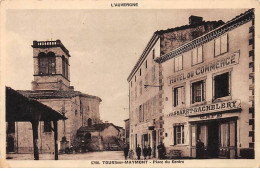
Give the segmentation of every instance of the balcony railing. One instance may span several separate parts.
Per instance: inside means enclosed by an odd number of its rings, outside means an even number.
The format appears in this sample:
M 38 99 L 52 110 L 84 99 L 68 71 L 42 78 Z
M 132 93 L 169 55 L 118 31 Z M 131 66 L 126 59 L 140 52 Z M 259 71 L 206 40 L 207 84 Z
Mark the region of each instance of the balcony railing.
M 57 41 L 33 41 L 33 43 L 32 47 L 35 48 L 39 48 L 54 47 L 61 47 L 62 50 L 69 56 L 70 56 L 69 52 L 65 47 L 60 40 L 55 40 Z

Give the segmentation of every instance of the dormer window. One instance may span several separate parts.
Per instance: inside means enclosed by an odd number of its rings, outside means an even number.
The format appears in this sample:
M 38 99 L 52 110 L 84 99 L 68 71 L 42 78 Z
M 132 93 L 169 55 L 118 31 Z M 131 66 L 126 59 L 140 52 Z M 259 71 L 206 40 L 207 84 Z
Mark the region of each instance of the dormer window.
M 46 54 L 43 52 L 42 52 L 38 54 L 39 71 L 39 75 L 47 75 L 56 74 L 56 61 L 55 54 L 52 52 L 50 52 Z

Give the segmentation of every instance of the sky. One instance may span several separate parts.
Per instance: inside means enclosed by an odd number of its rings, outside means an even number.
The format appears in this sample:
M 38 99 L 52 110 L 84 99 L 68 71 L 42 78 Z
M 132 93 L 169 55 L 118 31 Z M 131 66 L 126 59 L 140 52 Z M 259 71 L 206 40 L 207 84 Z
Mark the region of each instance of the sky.
M 222 20 L 225 22 L 230 20 L 241 13 L 246 11 L 246 9 L 235 9 L 199 10 L 185 9 L 179 10 L 175 9 L 159 10 L 153 9 L 131 10 L 132 9 L 122 10 L 99 9 L 91 10 L 53 10 L 39 9 L 37 10 L 8 10 L 6 17 L 6 53 L 5 62 L 7 78 L 5 81 L 5 85 L 17 90 L 30 90 L 33 77 L 33 50 L 31 46 L 34 40 L 40 41 L 55 40 L 59 39 L 69 51 L 71 56 L 70 61 L 70 70 L 71 86 L 74 86 L 75 90 L 88 94 L 98 96 L 102 99 L 100 106 L 100 116 L 103 121 L 108 121 L 120 126 L 124 126 L 124 120 L 129 117 L 128 85 L 127 78 L 155 31 L 168 29 L 188 24 L 188 19 L 190 15 L 202 16 L 204 21 Z

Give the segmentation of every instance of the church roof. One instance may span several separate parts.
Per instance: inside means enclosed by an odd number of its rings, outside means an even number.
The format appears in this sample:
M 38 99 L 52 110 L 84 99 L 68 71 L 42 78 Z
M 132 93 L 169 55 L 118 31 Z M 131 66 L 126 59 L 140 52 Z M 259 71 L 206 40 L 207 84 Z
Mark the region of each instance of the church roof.
M 120 130 L 120 128 L 112 123 L 103 123 L 101 124 L 96 124 L 89 126 L 83 126 L 79 128 L 77 132 L 79 133 L 86 132 L 91 132 L 102 131 L 107 128 L 111 126 L 115 127 L 119 132 Z
M 82 93 L 79 91 L 69 91 L 51 90 L 19 90 L 17 91 L 25 96 L 25 97 L 33 99 L 45 99 L 68 98 L 76 97 L 76 96 L 92 98 L 98 99 L 101 103 L 102 100 L 99 97 Z

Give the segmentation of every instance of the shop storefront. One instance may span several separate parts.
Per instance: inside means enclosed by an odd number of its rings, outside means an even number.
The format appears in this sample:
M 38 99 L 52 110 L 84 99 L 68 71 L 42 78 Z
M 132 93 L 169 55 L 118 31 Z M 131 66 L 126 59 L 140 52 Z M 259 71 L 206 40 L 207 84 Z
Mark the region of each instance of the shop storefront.
M 202 158 L 236 158 L 237 156 L 236 140 L 237 138 L 237 117 L 229 117 L 231 118 L 217 119 L 213 119 L 209 120 L 199 121 L 190 122 L 191 126 L 190 130 L 191 132 L 191 157 L 196 158 L 196 145 L 197 140 L 200 140 L 204 145 L 204 149 Z

